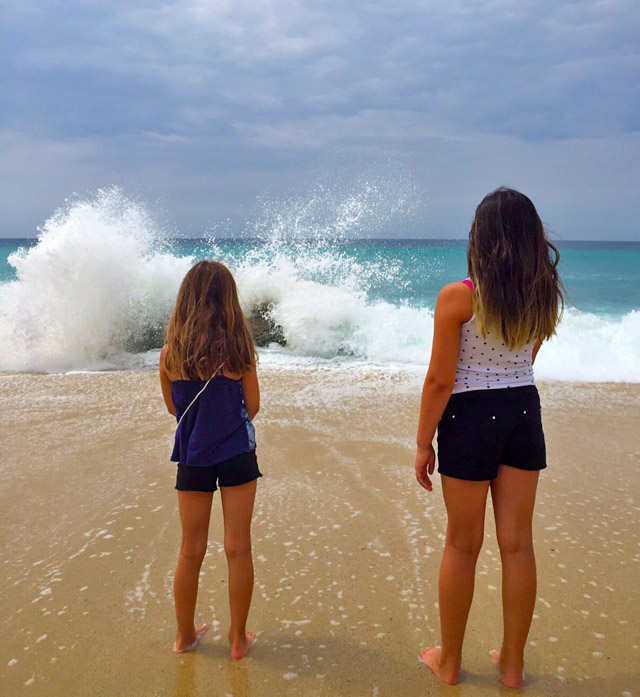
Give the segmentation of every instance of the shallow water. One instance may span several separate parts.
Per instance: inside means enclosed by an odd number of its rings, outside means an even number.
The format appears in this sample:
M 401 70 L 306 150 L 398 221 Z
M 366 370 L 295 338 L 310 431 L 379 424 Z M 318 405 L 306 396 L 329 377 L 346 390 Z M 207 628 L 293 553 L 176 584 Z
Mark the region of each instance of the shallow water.
M 203 565 L 197 616 L 213 625 L 196 653 L 177 657 L 171 653 L 174 631 L 171 585 L 179 540 L 173 466 L 168 461 L 175 422 L 164 410 L 155 373 L 133 372 L 63 375 L 6 375 L 0 378 L 4 452 L 0 493 L 3 516 L 1 557 L 4 579 L 0 679 L 8 694 L 174 695 L 343 697 L 447 694 L 480 697 L 497 693 L 496 674 L 487 654 L 500 640 L 500 563 L 489 509 L 466 645 L 463 684 L 456 689 L 440 686 L 417 660 L 419 649 L 438 640 L 437 573 L 445 529 L 445 510 L 438 489 L 430 496 L 413 479 L 413 448 L 421 382 L 421 373 L 370 366 L 300 366 L 261 369 L 263 405 L 256 422 L 260 466 L 265 476 L 260 482 L 253 527 L 256 586 L 249 627 L 261 634 L 248 659 L 236 666 L 228 662 L 226 579 L 219 505 L 215 499 L 208 554 Z M 640 642 L 636 624 L 640 489 L 637 474 L 636 430 L 640 412 L 640 396 L 636 385 L 540 384 L 550 467 L 542 474 L 534 524 L 539 572 L 538 598 L 527 651 L 528 695 L 598 697 L 635 693 Z

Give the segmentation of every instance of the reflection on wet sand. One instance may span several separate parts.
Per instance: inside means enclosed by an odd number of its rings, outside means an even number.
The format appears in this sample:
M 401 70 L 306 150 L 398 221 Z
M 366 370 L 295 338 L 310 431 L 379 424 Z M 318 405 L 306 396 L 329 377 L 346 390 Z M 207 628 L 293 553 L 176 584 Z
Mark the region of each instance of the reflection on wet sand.
M 172 584 L 180 533 L 172 464 L 167 463 L 173 424 L 164 414 L 155 373 L 128 373 L 6 376 L 0 381 L 3 451 L 0 491 L 3 585 L 1 610 L 0 681 L 7 696 L 44 695 L 219 697 L 346 697 L 423 697 L 427 695 L 478 697 L 496 694 L 497 675 L 488 654 L 501 643 L 500 562 L 490 514 L 477 570 L 476 595 L 469 622 L 460 687 L 440 685 L 417 659 L 420 649 L 438 642 L 437 577 L 446 517 L 439 490 L 430 496 L 413 482 L 413 444 L 421 376 L 372 368 L 317 369 L 268 369 L 262 374 L 263 410 L 257 420 L 259 461 L 265 477 L 260 481 L 253 527 L 256 584 L 249 626 L 261 636 L 245 660 L 229 662 L 227 587 L 219 500 L 215 496 L 209 545 L 202 570 L 196 619 L 213 625 L 196 652 L 177 656 L 170 651 L 175 635 Z M 637 425 L 640 421 L 639 385 L 587 385 L 541 384 L 550 465 L 541 478 L 534 525 L 539 573 L 538 597 L 526 656 L 529 697 L 628 697 L 640 683 L 640 640 L 634 620 L 640 597 L 635 571 L 640 560 L 640 482 L 637 472 Z

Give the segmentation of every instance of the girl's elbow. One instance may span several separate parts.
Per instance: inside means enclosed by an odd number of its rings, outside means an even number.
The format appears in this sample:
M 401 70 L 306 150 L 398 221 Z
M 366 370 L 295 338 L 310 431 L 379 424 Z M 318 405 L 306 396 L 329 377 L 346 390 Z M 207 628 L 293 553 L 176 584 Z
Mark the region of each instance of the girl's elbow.
M 440 376 L 431 376 L 427 375 L 425 382 L 425 388 L 437 393 L 442 393 L 451 392 L 453 389 L 455 378 L 447 378 Z

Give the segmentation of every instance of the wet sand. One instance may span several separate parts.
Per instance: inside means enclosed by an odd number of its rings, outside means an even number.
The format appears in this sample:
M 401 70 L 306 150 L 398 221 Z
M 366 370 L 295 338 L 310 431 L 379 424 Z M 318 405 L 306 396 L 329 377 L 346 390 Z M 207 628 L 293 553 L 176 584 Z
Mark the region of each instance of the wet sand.
M 466 642 L 461 686 L 443 686 L 416 659 L 421 648 L 438 642 L 437 575 L 446 520 L 438 482 L 430 495 L 413 480 L 413 445 L 421 382 L 418 373 L 395 373 L 373 368 L 267 368 L 261 370 L 262 410 L 256 420 L 261 471 L 254 523 L 255 595 L 249 625 L 260 637 L 245 661 L 228 662 L 226 565 L 221 544 L 221 512 L 215 497 L 208 554 L 203 564 L 197 618 L 214 624 L 196 653 L 176 657 L 170 652 L 175 632 L 171 586 L 179 539 L 173 465 L 168 462 L 174 423 L 164 410 L 155 373 L 124 373 L 0 376 L 2 454 L 0 487 L 2 583 L 0 587 L 0 682 L 3 697 L 26 695 L 269 697 L 276 695 L 409 697 L 431 695 L 475 697 L 515 693 L 500 688 L 488 652 L 500 644 L 500 564 L 490 512 Z M 545 383 L 541 388 L 550 467 L 542 474 L 534 525 L 539 574 L 538 599 L 526 658 L 528 681 L 523 693 L 533 696 L 630 697 L 640 696 L 640 440 L 640 385 Z

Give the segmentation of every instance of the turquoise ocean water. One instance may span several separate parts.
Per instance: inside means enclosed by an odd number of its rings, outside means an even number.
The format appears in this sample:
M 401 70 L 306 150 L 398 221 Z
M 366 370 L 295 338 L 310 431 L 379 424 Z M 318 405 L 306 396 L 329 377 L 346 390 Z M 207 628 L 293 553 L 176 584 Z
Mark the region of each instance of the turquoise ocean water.
M 282 221 L 249 239 L 171 239 L 160 230 L 140 204 L 114 198 L 79 202 L 55 214 L 43 227 L 37 240 L 0 239 L 0 335 L 6 350 L 0 361 L 0 370 L 56 371 L 140 367 L 154 363 L 161 340 L 163 327 L 185 271 L 199 258 L 217 258 L 233 268 L 245 307 L 262 306 L 283 329 L 288 346 L 263 349 L 261 360 L 280 362 L 359 362 L 397 367 L 427 364 L 435 300 L 442 285 L 466 277 L 466 240 L 366 239 L 366 229 L 353 236 L 347 227 L 291 229 Z M 571 301 L 557 335 L 541 353 L 537 372 L 542 379 L 640 381 L 640 242 L 571 242 L 554 239 L 561 252 L 560 271 Z

